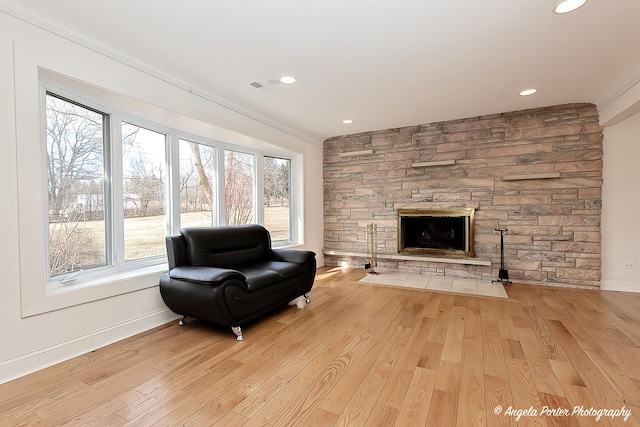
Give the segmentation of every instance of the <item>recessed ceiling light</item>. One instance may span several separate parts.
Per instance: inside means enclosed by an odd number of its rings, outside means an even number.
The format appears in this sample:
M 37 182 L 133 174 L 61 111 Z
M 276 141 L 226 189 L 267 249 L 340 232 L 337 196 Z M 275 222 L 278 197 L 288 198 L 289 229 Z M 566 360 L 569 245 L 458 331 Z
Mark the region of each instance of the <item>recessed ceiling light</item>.
M 526 96 L 531 95 L 537 92 L 537 89 L 532 89 L 534 88 L 530 89 L 524 90 L 519 93 L 521 97 L 522 96 Z
M 294 77 L 290 76 L 284 76 L 279 79 L 281 83 L 286 84 L 292 84 L 296 82 L 296 80 Z
M 564 0 L 555 7 L 554 12 L 558 14 L 562 14 L 570 12 L 575 10 L 585 4 L 587 0 Z
M 352 124 L 354 121 L 351 119 L 346 119 L 341 121 L 343 122 L 341 123 L 346 124 Z

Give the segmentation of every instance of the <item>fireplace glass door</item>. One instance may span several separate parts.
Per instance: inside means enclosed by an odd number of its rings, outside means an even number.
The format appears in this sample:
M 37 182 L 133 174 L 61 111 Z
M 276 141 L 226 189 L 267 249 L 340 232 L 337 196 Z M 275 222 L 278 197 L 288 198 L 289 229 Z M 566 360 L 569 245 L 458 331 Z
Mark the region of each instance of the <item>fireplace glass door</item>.
M 466 209 L 443 210 L 398 210 L 398 252 L 403 253 L 422 253 L 436 255 L 458 255 L 473 256 L 473 227 L 474 209 Z

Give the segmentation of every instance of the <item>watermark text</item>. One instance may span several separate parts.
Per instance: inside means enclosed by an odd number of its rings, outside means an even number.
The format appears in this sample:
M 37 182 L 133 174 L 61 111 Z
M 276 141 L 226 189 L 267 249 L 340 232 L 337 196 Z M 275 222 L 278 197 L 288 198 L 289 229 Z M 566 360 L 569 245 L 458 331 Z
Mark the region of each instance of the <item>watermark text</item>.
M 575 406 L 571 408 L 557 407 L 550 407 L 546 405 L 538 408 L 531 406 L 528 408 L 515 408 L 511 405 L 506 408 L 497 405 L 494 409 L 494 414 L 512 417 L 517 421 L 524 417 L 567 417 L 571 416 L 576 417 L 591 417 L 598 421 L 602 418 L 622 418 L 625 422 L 631 417 L 632 411 L 624 406 L 621 408 L 597 408 L 581 406 Z

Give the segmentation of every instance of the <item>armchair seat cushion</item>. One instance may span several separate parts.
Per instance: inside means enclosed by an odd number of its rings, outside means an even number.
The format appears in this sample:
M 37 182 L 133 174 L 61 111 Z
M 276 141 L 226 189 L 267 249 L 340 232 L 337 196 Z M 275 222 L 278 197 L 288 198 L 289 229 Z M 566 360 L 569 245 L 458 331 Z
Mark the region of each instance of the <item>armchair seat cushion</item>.
M 225 269 L 203 266 L 185 266 L 181 267 L 177 267 L 169 272 L 169 278 L 204 284 L 212 286 L 217 285 L 227 280 L 232 279 L 245 280 L 245 276 L 238 271 L 230 269 Z
M 269 261 L 255 264 L 251 267 L 268 270 L 278 273 L 282 278 L 289 278 L 297 276 L 305 273 L 305 269 L 302 264 L 298 264 L 293 262 Z
M 254 291 L 274 284 L 282 280 L 282 276 L 274 271 L 260 268 L 250 267 L 241 268 L 242 274 L 246 277 L 247 289 L 250 291 Z

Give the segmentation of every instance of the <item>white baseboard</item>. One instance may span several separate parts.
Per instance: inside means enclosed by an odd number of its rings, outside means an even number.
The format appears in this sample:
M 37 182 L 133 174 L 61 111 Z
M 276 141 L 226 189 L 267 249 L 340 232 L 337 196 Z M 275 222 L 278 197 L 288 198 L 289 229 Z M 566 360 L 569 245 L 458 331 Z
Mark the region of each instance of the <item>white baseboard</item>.
M 167 323 L 180 317 L 168 309 L 162 309 L 106 328 L 89 333 L 85 335 L 28 353 L 0 362 L 0 384 L 4 383 L 70 359 L 153 328 Z
M 607 280 L 602 280 L 600 286 L 600 290 L 631 292 L 640 293 L 640 282 L 630 282 Z

